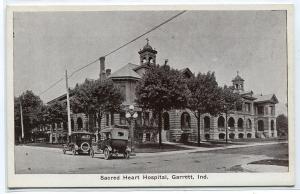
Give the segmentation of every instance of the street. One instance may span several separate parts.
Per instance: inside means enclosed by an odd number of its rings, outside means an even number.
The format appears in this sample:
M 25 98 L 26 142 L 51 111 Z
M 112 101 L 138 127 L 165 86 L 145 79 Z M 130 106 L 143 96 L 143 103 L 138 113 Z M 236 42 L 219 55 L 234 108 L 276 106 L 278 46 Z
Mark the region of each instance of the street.
M 103 154 L 96 154 L 95 158 L 91 158 L 87 155 L 79 155 L 73 156 L 69 151 L 65 156 L 62 152 L 62 150 L 55 148 L 36 147 L 30 146 L 15 146 L 16 173 L 43 174 L 63 174 L 74 173 L 79 174 L 132 173 L 203 173 L 248 172 L 238 167 L 254 161 L 269 159 L 288 159 L 287 155 L 288 151 L 286 142 L 276 144 L 228 149 L 205 151 L 191 151 L 187 152 L 181 151 L 165 154 L 160 153 L 142 154 L 137 153 L 137 155 L 130 158 L 131 159 L 115 158 L 108 160 L 104 160 Z

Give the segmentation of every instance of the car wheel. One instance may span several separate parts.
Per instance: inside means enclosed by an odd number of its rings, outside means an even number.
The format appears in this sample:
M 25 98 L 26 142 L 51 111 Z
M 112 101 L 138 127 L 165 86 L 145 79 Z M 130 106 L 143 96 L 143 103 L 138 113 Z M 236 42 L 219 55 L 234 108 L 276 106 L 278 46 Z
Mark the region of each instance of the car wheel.
M 129 159 L 130 155 L 130 152 L 127 151 L 123 153 L 123 155 L 125 159 Z
M 92 150 L 88 151 L 90 152 L 90 157 L 93 158 L 94 156 L 94 151 Z
M 66 150 L 64 148 L 63 150 L 63 154 L 66 154 Z
M 105 148 L 104 152 L 104 156 L 105 160 L 106 160 L 110 159 L 110 155 L 111 155 L 109 150 L 107 149 L 109 148 Z

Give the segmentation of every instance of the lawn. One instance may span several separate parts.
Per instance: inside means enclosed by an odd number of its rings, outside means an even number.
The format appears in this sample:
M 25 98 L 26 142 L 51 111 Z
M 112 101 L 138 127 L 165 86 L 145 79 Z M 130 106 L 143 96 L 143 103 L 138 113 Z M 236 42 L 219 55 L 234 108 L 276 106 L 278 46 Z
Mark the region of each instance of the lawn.
M 280 143 L 278 144 L 266 145 L 249 147 L 241 148 L 235 148 L 223 150 L 219 150 L 209 151 L 209 153 L 213 153 L 232 154 L 252 155 L 263 155 L 277 159 L 288 160 L 288 144 L 286 143 Z

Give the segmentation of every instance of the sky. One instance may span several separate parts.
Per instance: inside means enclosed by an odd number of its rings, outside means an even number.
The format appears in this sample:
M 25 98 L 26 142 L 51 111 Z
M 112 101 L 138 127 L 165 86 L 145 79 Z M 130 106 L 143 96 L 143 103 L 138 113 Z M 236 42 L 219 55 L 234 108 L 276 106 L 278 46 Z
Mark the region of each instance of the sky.
M 239 70 L 239 74 L 245 81 L 245 90 L 251 90 L 256 94 L 275 94 L 279 101 L 277 108 L 277 114 L 286 113 L 287 93 L 287 65 L 286 42 L 286 11 L 188 11 L 175 19 L 120 50 L 106 57 L 106 68 L 110 68 L 113 72 L 130 62 L 139 65 L 139 57 L 138 52 L 146 43 L 148 37 L 150 45 L 158 51 L 156 63 L 163 64 L 166 58 L 170 66 L 177 69 L 188 67 L 193 73 L 201 72 L 214 71 L 219 85 L 232 85 L 231 81 Z M 63 77 L 66 69 L 71 72 L 104 55 L 178 13 L 180 11 L 107 11 L 95 12 L 40 12 L 14 13 L 14 89 L 16 97 L 26 90 L 31 90 L 38 95 L 57 80 Z M 74 87 L 76 83 L 81 83 L 87 78 L 97 79 L 99 75 L 99 61 L 70 77 L 69 86 Z M 45 102 L 57 97 L 65 92 L 65 82 L 63 81 L 39 97 Z

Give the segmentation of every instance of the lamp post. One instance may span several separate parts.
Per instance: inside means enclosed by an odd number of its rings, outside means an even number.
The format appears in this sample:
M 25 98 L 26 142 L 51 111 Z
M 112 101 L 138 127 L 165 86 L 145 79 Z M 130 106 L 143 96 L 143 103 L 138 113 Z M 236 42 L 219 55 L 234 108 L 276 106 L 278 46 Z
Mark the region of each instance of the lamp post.
M 131 106 L 130 104 L 129 109 L 125 116 L 127 116 L 125 117 L 129 120 L 130 124 L 130 146 L 131 152 L 134 156 L 134 135 L 133 122 L 138 116 L 137 112 L 134 110 L 134 106 L 132 104 Z
M 225 115 L 226 116 L 225 121 L 226 122 L 225 129 L 225 139 L 227 145 L 228 142 L 228 128 L 229 130 L 228 123 L 228 116 L 227 109 L 227 105 L 224 105 Z

